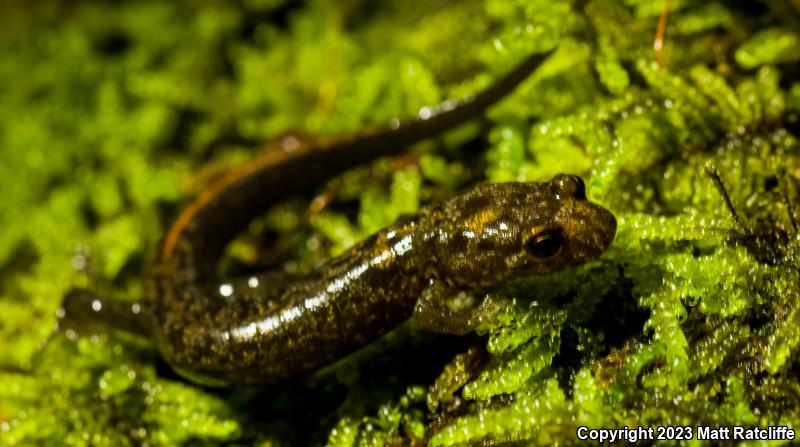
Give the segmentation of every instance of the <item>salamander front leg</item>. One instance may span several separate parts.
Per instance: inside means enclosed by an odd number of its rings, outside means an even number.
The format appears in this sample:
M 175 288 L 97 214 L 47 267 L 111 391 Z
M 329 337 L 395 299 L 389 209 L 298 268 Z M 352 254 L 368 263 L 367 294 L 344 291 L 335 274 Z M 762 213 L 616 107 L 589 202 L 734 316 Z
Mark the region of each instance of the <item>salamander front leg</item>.
M 78 333 L 100 325 L 122 330 L 144 336 L 149 336 L 151 332 L 151 322 L 148 314 L 139 303 L 126 302 L 105 297 L 84 289 L 72 289 L 64 297 L 59 314 L 59 329 L 66 331 L 71 330 Z
M 418 323 L 425 328 L 435 332 L 458 335 L 464 335 L 474 330 L 479 326 L 492 321 L 492 314 L 496 311 L 496 307 L 482 305 L 475 308 L 463 310 L 454 310 L 448 307 L 446 300 L 453 295 L 452 291 L 437 282 L 433 282 L 423 292 L 416 303 L 412 317 Z

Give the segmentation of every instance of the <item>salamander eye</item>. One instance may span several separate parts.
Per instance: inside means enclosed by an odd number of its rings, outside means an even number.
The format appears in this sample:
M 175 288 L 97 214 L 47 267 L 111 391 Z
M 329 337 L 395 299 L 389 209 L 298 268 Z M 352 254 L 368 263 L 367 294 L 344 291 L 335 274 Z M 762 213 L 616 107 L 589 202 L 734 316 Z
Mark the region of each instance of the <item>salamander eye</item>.
M 551 181 L 551 188 L 555 197 L 560 199 L 562 198 L 569 197 L 581 200 L 585 200 L 586 198 L 585 185 L 582 179 L 577 175 L 561 174 L 557 174 Z
M 561 250 L 562 244 L 561 234 L 559 230 L 549 229 L 550 230 L 545 230 L 531 236 L 524 244 L 525 250 L 533 256 L 539 259 L 547 259 L 553 257 Z

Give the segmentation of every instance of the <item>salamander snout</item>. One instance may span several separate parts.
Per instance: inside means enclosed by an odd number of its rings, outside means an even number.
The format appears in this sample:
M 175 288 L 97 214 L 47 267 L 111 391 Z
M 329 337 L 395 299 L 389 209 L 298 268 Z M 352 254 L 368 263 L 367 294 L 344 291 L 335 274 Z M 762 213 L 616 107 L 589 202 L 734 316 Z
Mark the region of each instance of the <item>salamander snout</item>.
M 556 220 L 560 225 L 568 240 L 568 248 L 572 263 L 581 263 L 599 257 L 612 243 L 616 233 L 617 223 L 613 214 L 604 208 L 585 199 L 585 192 L 582 199 L 579 195 L 572 199 L 562 200 L 562 206 L 556 216 Z
M 612 243 L 615 237 L 617 223 L 613 214 L 604 208 L 591 203 L 596 208 L 594 212 L 595 219 L 601 223 L 597 226 L 600 230 L 593 234 L 593 245 L 598 249 L 600 253 L 604 252 Z

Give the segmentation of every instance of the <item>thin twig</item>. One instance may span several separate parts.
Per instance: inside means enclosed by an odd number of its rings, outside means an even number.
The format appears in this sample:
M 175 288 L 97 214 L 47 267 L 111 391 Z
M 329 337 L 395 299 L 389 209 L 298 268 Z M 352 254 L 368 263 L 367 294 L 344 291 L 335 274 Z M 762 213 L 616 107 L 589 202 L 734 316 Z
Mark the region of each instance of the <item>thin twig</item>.
M 658 22 L 657 30 L 653 46 L 656 54 L 656 59 L 659 67 L 663 68 L 665 65 L 663 52 L 663 48 L 667 22 L 671 0 L 664 0 L 664 8 Z
M 728 210 L 739 227 L 746 233 L 750 233 L 749 227 L 742 221 L 732 204 L 729 194 L 725 188 L 718 171 L 716 167 L 710 164 L 705 167 L 706 173 L 710 176 L 715 186 L 719 191 Z

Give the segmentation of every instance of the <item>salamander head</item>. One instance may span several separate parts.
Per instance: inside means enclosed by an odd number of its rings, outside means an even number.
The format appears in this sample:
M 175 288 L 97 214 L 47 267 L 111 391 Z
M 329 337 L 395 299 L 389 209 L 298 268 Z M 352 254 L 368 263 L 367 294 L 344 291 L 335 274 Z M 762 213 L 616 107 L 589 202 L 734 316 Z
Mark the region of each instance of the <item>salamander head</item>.
M 609 211 L 586 200 L 584 182 L 575 175 L 558 174 L 551 181 L 540 183 L 509 183 L 482 185 L 450 200 L 440 209 L 447 222 L 441 225 L 434 242 L 440 274 L 451 282 L 464 286 L 489 285 L 511 278 L 546 273 L 581 264 L 599 257 L 612 243 L 616 230 L 616 220 Z

